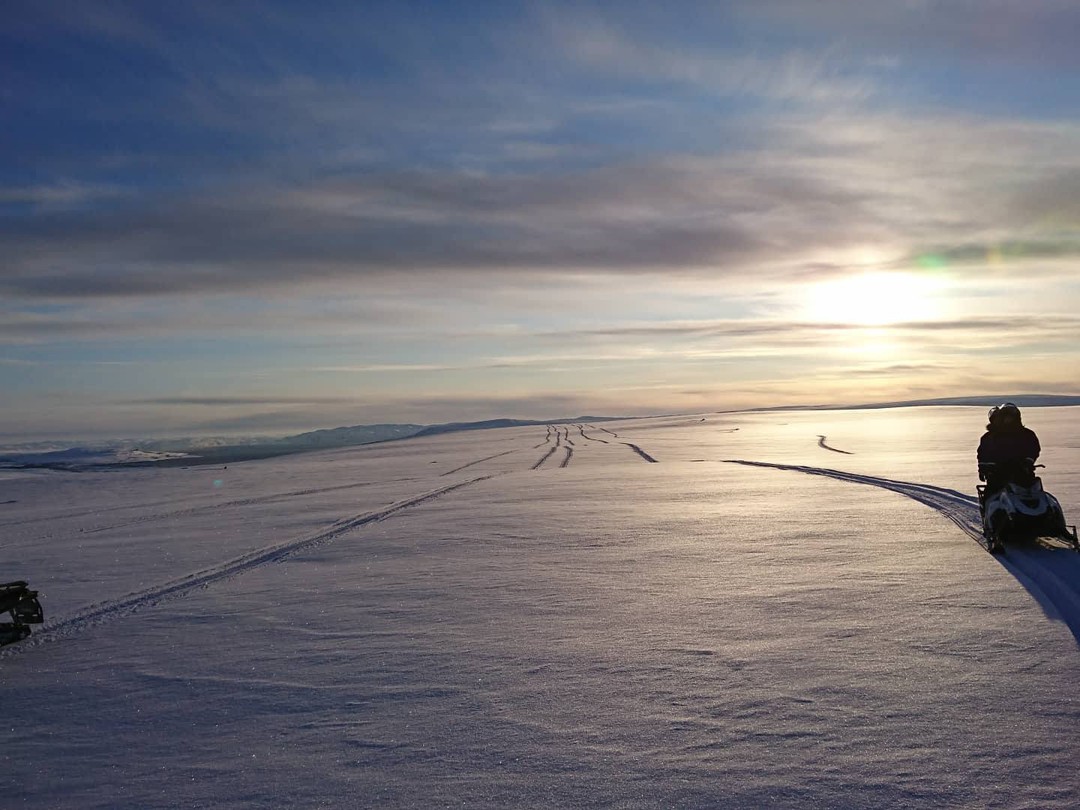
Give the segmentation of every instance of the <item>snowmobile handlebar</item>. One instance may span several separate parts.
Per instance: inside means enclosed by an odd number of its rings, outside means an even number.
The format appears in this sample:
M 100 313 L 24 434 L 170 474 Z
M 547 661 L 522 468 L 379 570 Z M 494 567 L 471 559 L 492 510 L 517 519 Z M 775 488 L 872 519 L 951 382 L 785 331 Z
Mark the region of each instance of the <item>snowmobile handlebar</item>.
M 1036 464 L 1034 459 L 1030 458 L 1026 458 L 1007 462 L 979 462 L 978 466 L 979 480 L 986 481 L 990 475 L 999 471 L 999 468 L 1007 473 L 1014 472 L 1018 470 L 1033 473 L 1036 469 L 1045 468 L 1045 464 Z

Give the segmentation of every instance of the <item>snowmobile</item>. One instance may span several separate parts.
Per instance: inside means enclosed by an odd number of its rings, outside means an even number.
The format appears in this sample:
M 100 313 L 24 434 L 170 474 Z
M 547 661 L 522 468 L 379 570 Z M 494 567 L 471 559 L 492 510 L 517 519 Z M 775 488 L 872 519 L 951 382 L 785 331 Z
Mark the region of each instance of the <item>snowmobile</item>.
M 1033 542 L 1052 547 L 1065 547 L 1080 552 L 1076 527 L 1067 525 L 1060 503 L 1054 496 L 1044 490 L 1041 481 L 1035 471 L 1045 465 L 1035 465 L 1031 458 L 1007 465 L 987 463 L 980 464 L 980 478 L 988 483 L 978 485 L 977 489 L 984 536 L 991 552 L 1002 552 L 1006 543 Z
M 0 616 L 6 613 L 11 617 L 11 622 L 0 622 L 0 647 L 19 641 L 30 635 L 30 624 L 39 624 L 43 622 L 43 610 L 37 598 L 39 592 L 30 590 L 26 582 L 17 581 L 0 585 Z

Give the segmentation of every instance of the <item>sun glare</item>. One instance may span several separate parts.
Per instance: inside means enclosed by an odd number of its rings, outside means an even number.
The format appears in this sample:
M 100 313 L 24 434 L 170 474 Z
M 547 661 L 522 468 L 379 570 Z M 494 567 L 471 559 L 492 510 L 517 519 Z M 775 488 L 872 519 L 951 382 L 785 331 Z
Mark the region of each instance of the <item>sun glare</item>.
M 903 322 L 927 320 L 938 315 L 938 301 L 933 284 L 929 279 L 908 273 L 872 271 L 845 278 L 817 283 L 808 290 L 803 301 L 804 316 L 813 321 L 851 324 L 871 327 Z

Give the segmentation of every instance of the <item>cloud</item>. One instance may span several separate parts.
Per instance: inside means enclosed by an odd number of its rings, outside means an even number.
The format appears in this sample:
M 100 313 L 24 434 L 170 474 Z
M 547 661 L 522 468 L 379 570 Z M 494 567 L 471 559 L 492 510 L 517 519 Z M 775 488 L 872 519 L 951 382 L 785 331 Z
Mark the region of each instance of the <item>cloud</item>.
M 1005 259 L 1077 255 L 1080 126 L 1073 121 L 1027 121 L 913 109 L 885 112 L 861 103 L 880 90 L 874 69 L 831 41 L 857 34 L 874 38 L 896 29 L 905 48 L 935 30 L 927 49 L 967 36 L 984 45 L 995 31 L 1016 54 L 1032 51 L 1035 34 L 1054 33 L 1077 15 L 1067 5 L 1051 4 L 1022 12 L 1003 2 L 975 17 L 948 4 L 847 4 L 828 0 L 810 12 L 800 3 L 695 5 L 679 16 L 639 8 L 617 15 L 560 6 L 503 20 L 475 33 L 476 54 L 455 61 L 431 43 L 466 23 L 448 16 L 421 27 L 383 8 L 368 11 L 390 39 L 382 44 L 357 11 L 327 20 L 269 5 L 254 24 L 242 13 L 203 5 L 190 12 L 158 11 L 123 3 L 65 14 L 57 5 L 20 13 L 18 29 L 40 44 L 52 33 L 138 50 L 152 66 L 153 82 L 127 84 L 119 121 L 154 90 L 153 118 L 164 131 L 158 148 L 133 150 L 141 182 L 125 185 L 76 178 L 1 187 L 0 293 L 22 301 L 254 295 L 326 284 L 353 290 L 481 275 L 505 287 L 539 276 L 622 275 L 804 281 L 815 273 L 844 274 L 856 263 L 845 255 L 868 245 L 903 260 L 931 253 L 958 262 L 978 259 L 981 245 L 1021 244 L 1032 248 Z M 716 109 L 712 101 L 723 96 L 753 97 L 783 104 Z M 214 36 L 166 35 L 182 22 Z M 372 64 L 356 67 L 358 35 Z M 762 35 L 760 48 L 745 46 L 750 33 Z M 147 179 L 152 162 L 167 178 Z M 112 118 L 105 98 L 94 114 Z M 690 97 L 670 85 L 692 87 Z
M 174 405 L 200 407 L 244 407 L 269 405 L 280 406 L 298 406 L 356 403 L 356 397 L 306 397 L 302 398 L 237 396 L 231 397 L 191 397 L 175 396 L 173 397 L 160 397 L 136 400 L 126 400 L 121 404 L 142 405 Z
M 746 24 L 759 22 L 780 30 L 832 37 L 845 43 L 851 48 L 879 55 L 901 55 L 916 60 L 932 57 L 1027 66 L 1048 66 L 1056 69 L 1080 66 L 1080 55 L 1075 46 L 1075 33 L 1080 27 L 1080 9 L 1071 0 L 1044 0 L 1035 4 L 1008 0 L 983 0 L 977 3 L 925 1 L 882 3 L 853 3 L 846 0 L 821 0 L 810 5 L 797 0 L 765 0 L 736 4 L 736 15 Z
M 62 210 L 79 207 L 120 195 L 120 191 L 113 187 L 75 182 L 61 182 L 49 185 L 0 188 L 0 211 L 5 206 L 25 205 L 36 211 Z
M 41 215 L 32 220 L 7 221 L 0 238 L 9 259 L 0 273 L 0 288 L 14 295 L 43 298 L 140 296 L 256 289 L 267 286 L 299 284 L 322 278 L 361 279 L 385 273 L 412 274 L 449 270 L 507 271 L 676 269 L 719 263 L 763 250 L 762 239 L 744 226 L 690 210 L 701 183 L 683 172 L 628 167 L 622 177 L 616 170 L 554 179 L 526 177 L 483 178 L 459 174 L 403 175 L 289 190 L 254 190 L 228 197 L 190 197 L 174 201 L 138 201 L 126 207 Z
M 522 274 L 653 273 L 729 278 L 776 269 L 789 278 L 828 266 L 824 259 L 867 244 L 904 254 L 933 250 L 950 257 L 972 256 L 970 242 L 1025 244 L 1038 256 L 1072 256 L 1078 251 L 1077 225 L 1066 217 L 1080 162 L 1071 146 L 1080 136 L 1078 125 L 1019 125 L 965 119 L 903 122 L 886 118 L 835 121 L 825 128 L 782 122 L 759 152 L 727 156 L 666 158 L 565 173 L 488 174 L 454 171 L 387 172 L 282 185 L 237 187 L 162 197 L 141 193 L 88 208 L 41 211 L 30 217 L 9 217 L 0 224 L 0 243 L 8 259 L 0 270 L 0 291 L 26 299 L 112 298 L 243 292 L 307 285 L 316 281 L 355 282 L 459 272 L 489 274 L 506 285 Z
M 733 48 L 719 48 L 705 44 L 687 45 L 686 30 L 664 30 L 673 27 L 661 20 L 659 26 L 645 27 L 646 19 L 561 8 L 547 16 L 548 28 L 560 51 L 583 68 L 657 86 L 661 84 L 689 85 L 711 97 L 747 97 L 807 105 L 826 103 L 863 101 L 874 93 L 875 86 L 871 77 L 845 71 L 842 62 L 828 49 L 811 51 L 795 49 L 780 51 L 773 47 L 766 52 L 742 52 Z
M 908 375 L 908 374 L 921 375 L 955 370 L 955 366 L 947 364 L 929 363 L 894 363 L 882 365 L 848 367 L 842 370 L 842 374 L 864 377 L 893 377 L 899 374 Z
M 681 337 L 754 338 L 762 336 L 812 332 L 850 334 L 862 334 L 869 331 L 912 334 L 953 332 L 1002 333 L 1013 335 L 1029 334 L 1042 336 L 1075 334 L 1080 326 L 1080 316 L 1061 316 L 1030 315 L 1007 317 L 973 317 L 927 321 L 906 321 L 871 327 L 864 324 L 754 319 L 721 321 L 650 323 L 582 329 L 549 333 L 558 337 L 573 340 L 591 337 L 622 339 L 633 337 L 677 336 Z

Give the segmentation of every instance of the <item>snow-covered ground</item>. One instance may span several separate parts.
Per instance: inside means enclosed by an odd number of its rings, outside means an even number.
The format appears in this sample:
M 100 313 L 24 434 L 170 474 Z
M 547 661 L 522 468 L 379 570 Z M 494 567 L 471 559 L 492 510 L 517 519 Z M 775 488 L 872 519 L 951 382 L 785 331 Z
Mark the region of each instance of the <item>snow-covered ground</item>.
M 1025 548 L 994 558 L 973 539 L 974 447 L 985 423 L 983 409 L 955 407 L 854 411 L 744 413 L 459 433 L 221 467 L 0 472 L 0 580 L 25 579 L 41 591 L 48 624 L 0 654 L 4 730 L 2 806 L 46 808 L 269 807 L 930 807 L 1073 808 L 1080 804 L 1080 648 L 1080 553 Z M 1045 481 L 1073 521 L 1080 517 L 1080 408 L 1028 409 L 1024 419 L 1044 440 Z

